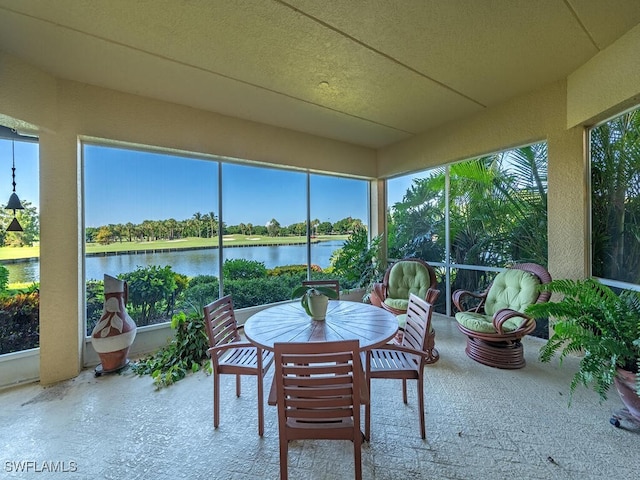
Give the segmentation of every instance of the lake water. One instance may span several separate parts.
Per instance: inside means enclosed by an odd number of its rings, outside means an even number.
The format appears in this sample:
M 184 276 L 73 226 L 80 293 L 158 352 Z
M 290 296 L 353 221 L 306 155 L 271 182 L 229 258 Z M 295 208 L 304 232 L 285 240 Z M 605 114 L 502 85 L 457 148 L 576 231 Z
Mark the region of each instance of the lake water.
M 144 267 L 152 265 L 166 266 L 171 265 L 173 271 L 191 277 L 199 275 L 210 275 L 219 276 L 218 260 L 219 256 L 219 249 L 194 250 L 92 257 L 86 257 L 86 280 L 95 279 L 102 280 L 105 273 L 112 275 L 134 271 L 139 266 Z M 225 247 L 224 252 L 224 259 L 243 259 L 263 262 L 268 269 L 283 265 L 306 264 L 307 245 L 283 245 L 274 246 Z M 4 264 L 9 270 L 9 283 L 23 282 L 27 283 L 39 281 L 39 260 L 21 263 L 11 264 Z M 343 245 L 342 239 L 311 244 L 311 263 L 326 269 L 330 264 L 330 258 L 332 253 Z

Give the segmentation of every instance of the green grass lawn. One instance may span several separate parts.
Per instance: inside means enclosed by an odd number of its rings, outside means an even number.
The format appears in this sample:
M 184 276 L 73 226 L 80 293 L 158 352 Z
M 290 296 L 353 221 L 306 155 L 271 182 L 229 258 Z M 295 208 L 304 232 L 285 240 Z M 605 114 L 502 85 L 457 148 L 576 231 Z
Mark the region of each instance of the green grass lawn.
M 150 250 L 197 248 L 218 246 L 218 239 L 192 237 L 173 241 L 164 240 L 145 242 L 119 242 L 106 245 L 91 243 L 86 244 L 85 250 L 87 254 L 93 253 Z M 269 245 L 286 245 L 306 242 L 306 237 L 302 236 L 296 237 L 279 237 L 236 235 L 224 235 L 223 240 L 224 246 Z M 0 261 L 27 258 L 39 258 L 39 246 L 33 247 L 0 247 Z M 327 235 L 315 237 L 317 241 L 338 240 L 345 240 L 349 235 Z

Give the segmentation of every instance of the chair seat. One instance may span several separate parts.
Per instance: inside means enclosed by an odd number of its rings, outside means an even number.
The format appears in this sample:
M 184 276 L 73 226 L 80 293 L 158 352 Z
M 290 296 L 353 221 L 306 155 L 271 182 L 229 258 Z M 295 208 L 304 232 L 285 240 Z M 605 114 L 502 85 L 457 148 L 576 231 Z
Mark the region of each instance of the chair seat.
M 252 346 L 250 347 L 244 347 L 229 349 L 219 358 L 220 373 L 255 374 L 258 367 L 257 349 Z M 274 359 L 273 351 L 262 350 L 262 363 L 263 373 L 268 370 Z
M 372 378 L 398 378 L 417 379 L 420 359 L 417 355 L 413 355 L 395 350 L 376 349 L 371 351 L 369 376 Z
M 469 330 L 480 333 L 485 333 L 489 334 L 493 333 L 497 333 L 493 323 L 493 316 L 472 312 L 458 312 L 455 316 L 456 321 Z M 526 319 L 525 317 L 513 317 L 504 322 L 503 327 L 504 333 L 512 332 L 518 329 Z
M 394 298 L 388 297 L 382 302 L 387 306 L 394 310 L 406 311 L 408 306 L 408 299 L 400 298 Z

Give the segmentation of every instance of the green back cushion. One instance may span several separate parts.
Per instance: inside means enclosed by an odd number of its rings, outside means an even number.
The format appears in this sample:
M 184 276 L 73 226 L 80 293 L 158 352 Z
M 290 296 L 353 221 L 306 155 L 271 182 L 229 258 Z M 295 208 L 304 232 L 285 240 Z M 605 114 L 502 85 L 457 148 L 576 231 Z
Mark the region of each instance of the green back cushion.
M 384 302 L 396 308 L 399 308 L 392 303 L 396 300 L 402 302 L 400 309 L 407 309 L 409 294 L 413 293 L 421 298 L 425 298 L 431 283 L 429 273 L 426 267 L 418 262 L 410 261 L 400 261 L 393 265 L 389 274 L 388 293 L 388 298 Z
M 492 316 L 498 311 L 505 308 L 523 312 L 525 308 L 536 301 L 539 294 L 538 290 L 539 280 L 536 276 L 526 271 L 515 269 L 510 269 L 500 273 L 496 276 L 488 293 L 484 309 L 486 314 Z

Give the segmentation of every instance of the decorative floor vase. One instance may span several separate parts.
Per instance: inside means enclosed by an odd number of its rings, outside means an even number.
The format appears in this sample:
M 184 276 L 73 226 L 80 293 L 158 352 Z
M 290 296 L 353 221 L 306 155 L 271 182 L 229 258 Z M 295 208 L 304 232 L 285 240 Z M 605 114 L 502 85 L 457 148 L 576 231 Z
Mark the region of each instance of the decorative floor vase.
M 628 410 L 632 417 L 636 420 L 640 422 L 640 396 L 637 395 L 635 387 L 636 383 L 636 373 L 621 369 L 617 369 L 617 374 L 614 378 L 614 382 L 616 389 L 620 396 L 622 402 Z
M 309 309 L 312 315 L 312 320 L 325 320 L 327 311 L 329 298 L 325 295 L 309 295 L 308 301 Z
M 104 279 L 104 292 L 105 299 L 103 313 L 100 319 L 92 331 L 91 339 L 93 347 L 99 355 L 101 363 L 96 369 L 96 373 L 107 373 L 117 371 L 125 367 L 128 363 L 127 355 L 136 335 L 137 326 L 127 312 L 126 306 L 128 291 L 126 282 L 105 274 Z

